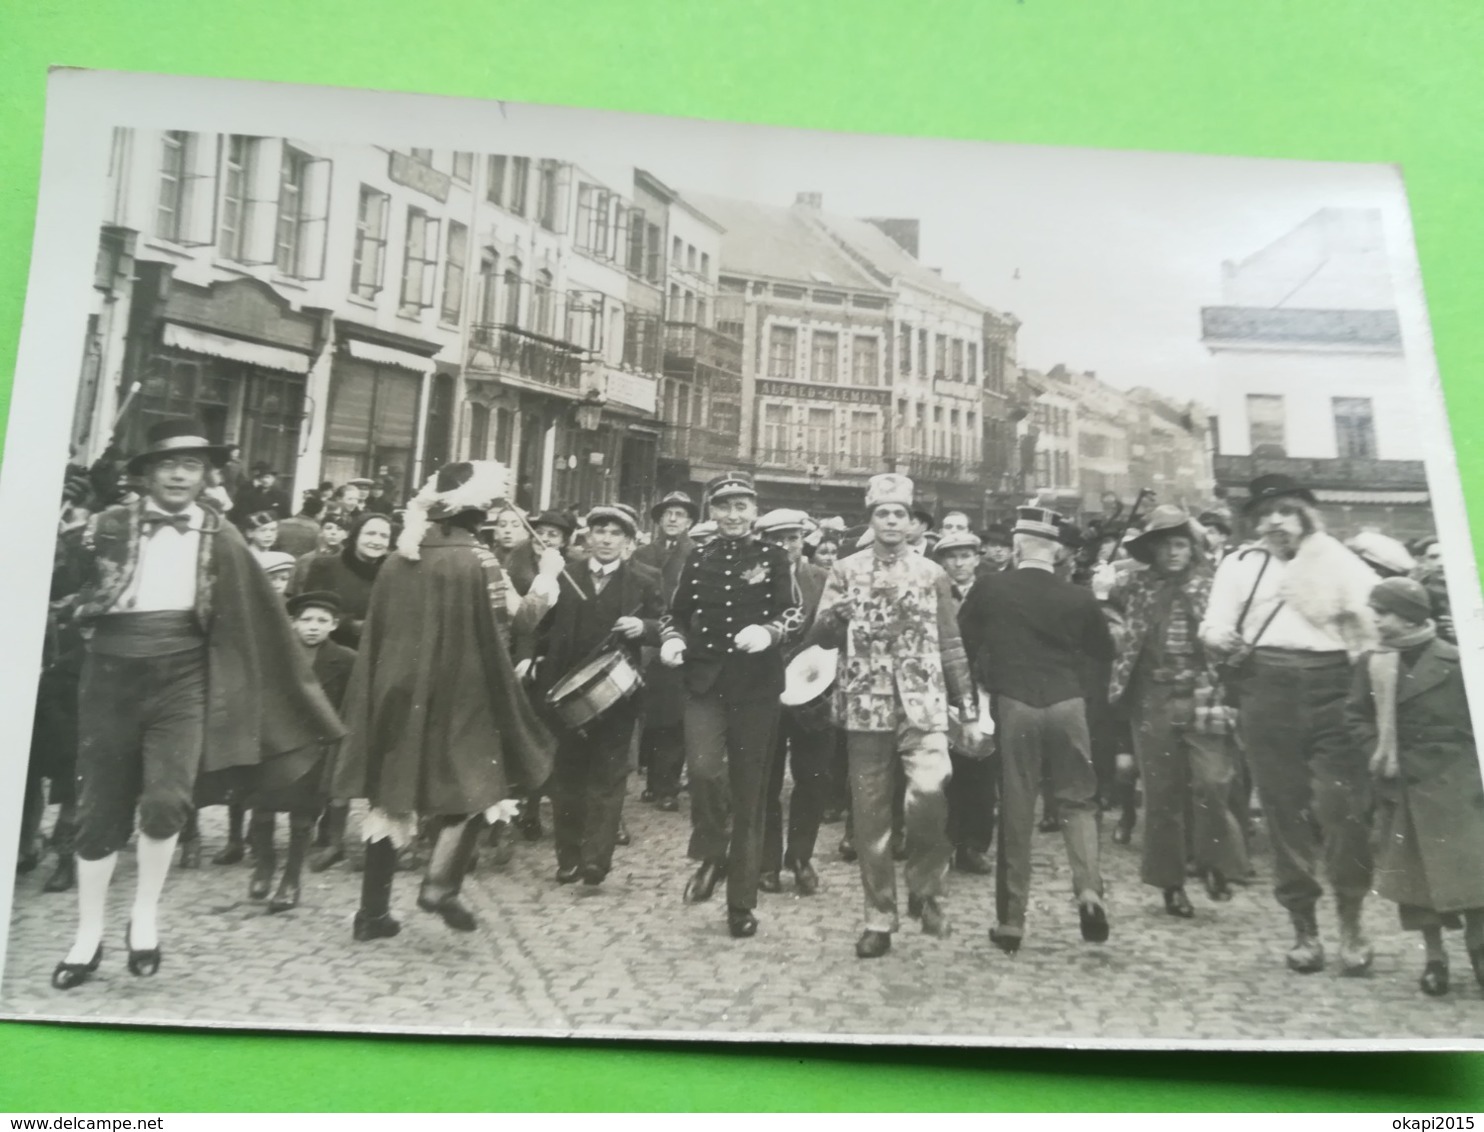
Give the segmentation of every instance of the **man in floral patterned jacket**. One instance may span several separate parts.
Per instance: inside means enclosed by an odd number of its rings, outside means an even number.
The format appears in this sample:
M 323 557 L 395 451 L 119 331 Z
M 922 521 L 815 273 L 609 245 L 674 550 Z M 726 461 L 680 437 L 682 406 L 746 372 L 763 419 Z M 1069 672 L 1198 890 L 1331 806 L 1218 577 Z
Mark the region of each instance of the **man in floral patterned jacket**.
M 970 741 L 978 740 L 976 699 L 958 629 L 955 602 L 946 573 L 929 558 L 912 552 L 906 542 L 913 503 L 913 481 L 902 475 L 884 474 L 871 478 L 865 499 L 874 538 L 868 547 L 835 563 L 820 603 L 811 642 L 843 650 L 833 706 L 836 724 L 846 731 L 855 838 L 865 894 L 866 922 L 855 951 L 861 959 L 885 955 L 898 924 L 894 865 L 891 851 L 894 766 L 900 760 L 906 779 L 905 814 L 908 915 L 921 918 L 925 933 L 946 936 L 949 927 L 941 903 L 950 859 L 945 788 L 951 774 L 947 735 L 950 699 L 956 707 Z

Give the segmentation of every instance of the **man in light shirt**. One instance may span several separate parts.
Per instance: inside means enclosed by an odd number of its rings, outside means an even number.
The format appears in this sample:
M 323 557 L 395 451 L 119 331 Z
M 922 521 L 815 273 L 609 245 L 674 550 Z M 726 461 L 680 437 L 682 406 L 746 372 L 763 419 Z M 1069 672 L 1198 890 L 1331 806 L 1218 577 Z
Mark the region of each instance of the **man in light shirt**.
M 1227 557 L 1218 567 L 1200 637 L 1212 656 L 1239 662 L 1239 724 L 1275 851 L 1275 897 L 1290 914 L 1296 936 L 1286 962 L 1297 973 L 1321 971 L 1325 958 L 1316 918 L 1322 870 L 1334 892 L 1341 926 L 1340 963 L 1342 974 L 1359 975 L 1368 971 L 1373 954 L 1360 926 L 1362 901 L 1371 884 L 1371 855 L 1368 837 L 1369 784 L 1366 755 L 1346 735 L 1344 712 L 1354 658 L 1374 645 L 1375 633 L 1368 600 L 1376 578 L 1361 559 L 1326 532 L 1313 493 L 1288 477 L 1275 474 L 1254 479 L 1245 511 L 1259 542 Z
M 290 631 L 281 603 L 238 532 L 213 505 L 200 502 L 210 466 L 226 459 L 226 450 L 209 442 L 195 421 L 168 418 L 150 427 L 146 450 L 129 461 L 128 472 L 144 482 L 144 497 L 94 515 L 84 534 L 85 576 L 69 607 L 88 637 L 79 695 L 77 880 L 79 919 L 72 950 L 53 972 L 52 986 L 67 991 L 87 981 L 100 964 L 109 882 L 138 817 L 137 888 L 125 936 L 129 971 L 137 977 L 155 975 L 162 959 L 157 911 L 175 844 L 196 803 L 220 802 L 251 786 L 262 763 L 308 746 L 333 742 L 344 733 Z

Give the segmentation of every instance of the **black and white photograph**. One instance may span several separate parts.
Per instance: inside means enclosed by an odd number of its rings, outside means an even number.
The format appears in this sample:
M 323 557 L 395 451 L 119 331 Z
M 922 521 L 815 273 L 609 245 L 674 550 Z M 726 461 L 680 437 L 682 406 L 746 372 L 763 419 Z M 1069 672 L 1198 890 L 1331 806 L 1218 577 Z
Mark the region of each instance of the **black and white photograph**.
M 220 80 L 54 71 L 33 260 L 0 494 L 7 677 L 0 689 L 0 1016 L 26 1019 L 231 1028 L 568 1037 L 1159 1048 L 1482 1048 L 1484 1031 L 1484 789 L 1469 703 L 1484 695 L 1484 616 L 1400 170 L 1377 166 L 853 135 L 574 109 Z

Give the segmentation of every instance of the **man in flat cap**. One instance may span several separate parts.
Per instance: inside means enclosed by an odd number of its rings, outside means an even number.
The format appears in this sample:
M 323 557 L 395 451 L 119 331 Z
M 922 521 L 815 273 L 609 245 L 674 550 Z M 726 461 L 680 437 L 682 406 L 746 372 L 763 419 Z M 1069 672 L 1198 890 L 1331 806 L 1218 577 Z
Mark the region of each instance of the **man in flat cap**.
M 1088 660 L 1104 663 L 1112 657 L 1112 643 L 1104 617 L 1092 592 L 1056 576 L 1065 521 L 1056 512 L 1037 507 L 1022 507 L 1013 534 L 1016 569 L 979 579 L 959 613 L 964 641 L 980 685 L 991 695 L 1001 766 L 999 849 L 996 862 L 997 924 L 990 930 L 991 943 L 1010 954 L 1018 950 L 1024 935 L 1029 894 L 1035 804 L 1044 766 L 1048 767 L 1069 859 L 1083 939 L 1103 943 L 1109 933 L 1099 862 L 1097 783 L 1091 754 L 1084 685 Z
M 823 815 L 830 757 L 835 743 L 835 731 L 826 721 L 819 725 L 787 709 L 781 713 L 771 762 L 766 802 L 764 846 L 760 888 L 766 892 L 781 892 L 781 870 L 786 867 L 794 876 L 799 895 L 813 895 L 818 889 L 818 878 L 811 862 Z M 765 540 L 781 546 L 786 550 L 802 604 L 803 619 L 799 638 L 784 647 L 786 665 L 802 648 L 802 637 L 812 625 L 828 575 L 826 571 L 802 559 L 807 514 L 802 511 L 778 508 L 759 517 L 754 529 Z M 789 805 L 786 848 L 781 797 L 786 759 L 794 782 Z
M 728 928 L 735 939 L 754 936 L 768 768 L 784 684 L 783 646 L 798 633 L 802 620 L 800 599 L 786 551 L 752 533 L 757 513 L 756 493 L 749 475 L 725 472 L 709 483 L 706 503 L 718 537 L 686 560 L 662 632 L 661 663 L 684 667 L 686 695 L 684 726 L 691 797 L 692 834 L 688 854 L 702 863 L 685 888 L 688 902 L 707 901 L 723 876 L 727 880 Z
M 867 547 L 835 563 L 821 601 L 810 642 L 842 650 L 833 706 L 836 722 L 846 733 L 854 834 L 865 898 L 865 927 L 855 946 L 858 958 L 869 959 L 886 955 L 898 924 L 895 867 L 891 849 L 894 787 L 899 765 L 906 781 L 904 810 L 908 915 L 920 919 L 925 933 L 941 937 L 949 931 L 943 900 L 950 858 L 945 788 L 951 773 L 947 734 L 950 703 L 957 708 L 967 742 L 978 743 L 977 702 L 959 635 L 950 581 L 938 564 L 908 548 L 914 486 L 908 477 L 887 473 L 870 479 L 865 499 L 874 538 Z
M 1360 975 L 1369 970 L 1373 953 L 1361 927 L 1361 908 L 1372 881 L 1367 760 L 1346 732 L 1344 713 L 1354 659 L 1375 645 L 1376 632 L 1369 599 L 1377 577 L 1356 554 L 1326 532 L 1314 493 L 1286 475 L 1270 474 L 1253 480 L 1245 510 L 1259 542 L 1229 555 L 1217 570 L 1200 636 L 1207 650 L 1228 661 L 1238 693 L 1239 727 L 1274 849 L 1275 897 L 1289 913 L 1296 939 L 1286 958 L 1289 969 L 1299 973 L 1318 972 L 1326 962 L 1315 913 L 1324 874 L 1334 892 L 1340 921 L 1340 965 L 1342 974 Z

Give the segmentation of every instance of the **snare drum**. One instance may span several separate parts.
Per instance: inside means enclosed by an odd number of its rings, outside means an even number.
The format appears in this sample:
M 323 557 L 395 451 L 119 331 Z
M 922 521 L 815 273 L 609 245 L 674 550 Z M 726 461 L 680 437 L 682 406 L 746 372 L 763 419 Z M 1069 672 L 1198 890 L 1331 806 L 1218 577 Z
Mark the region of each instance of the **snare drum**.
M 585 728 L 643 687 L 642 676 L 624 651 L 616 650 L 600 656 L 559 681 L 546 696 L 547 704 L 564 725 L 574 730 Z

